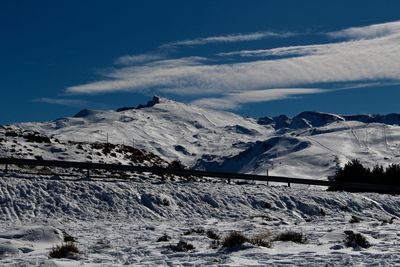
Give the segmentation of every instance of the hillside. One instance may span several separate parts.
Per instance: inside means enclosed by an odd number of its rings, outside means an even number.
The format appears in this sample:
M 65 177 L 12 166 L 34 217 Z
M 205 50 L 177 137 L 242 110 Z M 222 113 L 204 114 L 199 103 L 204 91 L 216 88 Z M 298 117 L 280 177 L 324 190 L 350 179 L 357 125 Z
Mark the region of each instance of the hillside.
M 292 118 L 283 115 L 272 118 L 267 117 L 256 119 L 242 117 L 233 113 L 209 110 L 165 99 L 154 97 L 149 103 L 136 108 L 132 107 L 121 108 L 115 111 L 89 110 L 82 110 L 74 116 L 41 123 L 22 123 L 3 127 L 0 133 L 0 154 L 12 156 L 41 156 L 48 159 L 64 159 L 77 160 L 82 159 L 96 161 L 130 163 L 130 160 L 116 153 L 99 157 L 88 144 L 101 143 L 118 145 L 122 147 L 134 147 L 150 153 L 166 162 L 170 162 L 177 159 L 187 166 L 199 169 L 264 174 L 269 170 L 269 174 L 323 179 L 333 174 L 337 168 L 352 159 L 357 158 L 367 165 L 399 163 L 400 151 L 400 115 L 395 114 L 383 115 L 348 115 L 344 116 L 318 112 L 303 112 Z M 33 132 L 51 139 L 51 144 L 37 143 L 31 155 L 18 154 L 18 150 L 24 148 L 27 144 L 12 140 L 20 136 L 12 136 L 11 131 L 23 133 Z M 80 158 L 68 145 L 82 143 L 85 156 Z M 1 134 L 10 136 L 1 138 Z

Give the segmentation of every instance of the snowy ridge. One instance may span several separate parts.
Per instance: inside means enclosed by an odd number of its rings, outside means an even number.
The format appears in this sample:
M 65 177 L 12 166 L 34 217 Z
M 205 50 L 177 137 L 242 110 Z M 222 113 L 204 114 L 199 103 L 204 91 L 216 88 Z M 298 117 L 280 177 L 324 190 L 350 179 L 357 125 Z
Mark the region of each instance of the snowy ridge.
M 122 164 L 132 164 L 150 166 L 156 165 L 161 166 L 167 166 L 168 163 L 157 156 L 149 152 L 143 150 L 120 144 L 75 142 L 69 141 L 61 141 L 53 136 L 49 137 L 36 131 L 24 130 L 18 127 L 8 126 L 0 128 L 0 132 L 5 137 L 0 139 L 0 155 L 3 157 L 10 157 L 28 159 L 55 159 L 65 161 L 78 161 L 83 162 L 87 161 L 92 162 Z

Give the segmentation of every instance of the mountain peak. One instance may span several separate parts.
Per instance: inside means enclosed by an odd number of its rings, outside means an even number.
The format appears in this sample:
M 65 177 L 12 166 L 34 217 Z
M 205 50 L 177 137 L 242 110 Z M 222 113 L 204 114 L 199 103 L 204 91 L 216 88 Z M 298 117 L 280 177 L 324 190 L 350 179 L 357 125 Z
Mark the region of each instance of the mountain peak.
M 321 127 L 325 125 L 329 124 L 333 122 L 343 121 L 346 120 L 342 117 L 334 114 L 321 112 L 311 111 L 305 111 L 303 112 L 302 112 L 297 115 L 292 119 L 291 128 L 300 128 L 317 127 Z
M 140 104 L 136 107 L 125 107 L 119 108 L 115 111 L 119 112 L 126 111 L 126 110 L 139 109 L 145 108 L 152 107 L 157 104 L 167 102 L 168 100 L 169 99 L 165 99 L 158 96 L 152 96 L 154 97 L 145 104 Z

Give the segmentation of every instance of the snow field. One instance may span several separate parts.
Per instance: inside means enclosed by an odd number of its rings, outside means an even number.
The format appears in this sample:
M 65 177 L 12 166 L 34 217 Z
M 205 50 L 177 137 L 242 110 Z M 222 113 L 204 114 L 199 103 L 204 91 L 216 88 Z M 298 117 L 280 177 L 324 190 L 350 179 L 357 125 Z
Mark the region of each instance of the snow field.
M 397 233 L 399 229 L 400 199 L 396 196 L 373 194 L 356 194 L 341 192 L 327 192 L 320 189 L 290 188 L 282 186 L 245 185 L 193 182 L 164 182 L 146 178 L 130 182 L 72 181 L 37 179 L 20 179 L 13 177 L 1 177 L 0 182 L 0 249 L 0 266 L 78 266 L 83 264 L 89 266 L 196 266 L 201 265 L 228 266 L 271 266 L 294 265 L 320 266 L 327 264 L 334 266 L 353 265 L 400 265 L 399 245 L 400 238 Z M 271 236 L 290 230 L 301 232 L 308 238 L 305 244 L 275 241 L 270 248 L 259 247 L 247 243 L 235 249 L 211 248 L 212 240 L 202 233 L 185 234 L 188 230 L 199 227 L 213 231 L 223 237 L 234 231 L 240 231 L 249 237 L 270 232 Z M 78 246 L 84 253 L 77 258 L 56 260 L 47 258 L 50 248 L 62 242 L 62 230 L 78 239 Z M 344 244 L 344 229 L 362 233 L 372 245 L 369 249 L 347 248 Z M 186 241 L 196 248 L 192 251 L 175 252 L 170 248 L 181 240 Z M 165 242 L 156 242 L 164 233 L 172 238 Z M 349 223 L 352 216 L 361 218 L 360 223 Z M 29 238 L 25 236 L 40 236 L 37 238 Z M 6 249 L 14 251 L 4 253 Z

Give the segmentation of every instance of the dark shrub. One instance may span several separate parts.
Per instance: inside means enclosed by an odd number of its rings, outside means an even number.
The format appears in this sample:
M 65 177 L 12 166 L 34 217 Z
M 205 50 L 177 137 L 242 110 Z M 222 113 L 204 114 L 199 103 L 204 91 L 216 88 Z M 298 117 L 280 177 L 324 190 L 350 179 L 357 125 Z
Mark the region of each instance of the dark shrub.
M 36 160 L 43 160 L 43 157 L 39 155 L 36 155 L 34 156 Z
M 371 245 L 363 235 L 359 233 L 354 233 L 353 231 L 347 230 L 349 231 L 344 231 L 344 232 L 346 235 L 345 245 L 348 247 L 359 248 L 357 247 L 365 248 L 369 248 Z
M 270 233 L 264 233 L 266 234 L 262 234 L 256 235 L 248 240 L 248 242 L 254 245 L 269 248 L 272 246 L 270 238 Z
M 19 136 L 18 133 L 17 133 L 14 131 L 7 131 L 5 134 L 6 137 L 15 137 Z
M 324 209 L 321 208 L 320 211 L 320 215 L 322 216 L 326 216 L 326 211 L 325 213 Z
M 109 147 L 104 147 L 102 150 L 103 154 L 108 155 L 111 151 Z
M 60 245 L 58 245 L 51 250 L 49 254 L 49 258 L 66 258 L 73 255 L 73 254 L 77 254 L 81 252 L 79 250 L 75 243 L 71 242 L 67 242 L 67 243 Z
M 242 245 L 244 243 L 248 240 L 247 239 L 242 233 L 236 231 L 232 231 L 231 233 L 224 237 L 221 243 L 222 247 L 230 248 Z
M 178 252 L 185 252 L 190 250 L 194 250 L 196 248 L 191 244 L 181 240 L 175 245 L 170 245 L 170 249 L 173 251 Z
M 180 162 L 181 161 L 175 160 L 171 162 L 168 167 L 171 169 L 178 170 L 183 170 L 187 168 Z
M 64 242 L 76 242 L 76 238 L 67 233 L 68 232 L 63 231 L 62 234 L 63 232 L 63 236 Z
M 211 249 L 218 249 L 220 245 L 220 241 L 218 240 L 212 240 L 210 246 Z
M 162 201 L 162 205 L 166 206 L 170 206 L 170 202 L 167 198 L 163 198 Z
M 362 221 L 361 218 L 360 218 L 356 216 L 352 215 L 350 221 L 349 219 L 349 223 L 360 223 Z
M 207 237 L 214 240 L 219 240 L 220 238 L 220 236 L 212 230 L 207 230 L 206 233 Z
M 44 136 L 37 134 L 33 133 L 29 133 L 25 135 L 24 134 L 24 138 L 29 142 L 38 143 L 51 143 L 51 139 L 46 136 Z
M 379 219 L 382 223 L 383 224 L 392 224 L 396 218 L 397 217 L 392 217 L 389 219 L 384 219 L 386 218 Z
M 305 243 L 307 239 L 306 238 L 304 234 L 300 232 L 291 231 L 287 231 L 279 234 L 272 240 L 276 241 L 280 241 L 287 242 L 291 241 L 297 243 Z
M 198 228 L 192 228 L 189 230 L 185 232 L 184 231 L 184 235 L 189 235 L 194 233 L 199 234 L 203 234 L 205 233 L 205 229 L 201 227 L 196 227 Z
M 272 205 L 270 203 L 266 202 L 264 202 L 264 206 L 263 204 L 264 208 L 271 209 Z
M 166 242 L 170 240 L 172 238 L 166 234 L 165 234 L 163 235 L 157 239 L 157 242 Z

